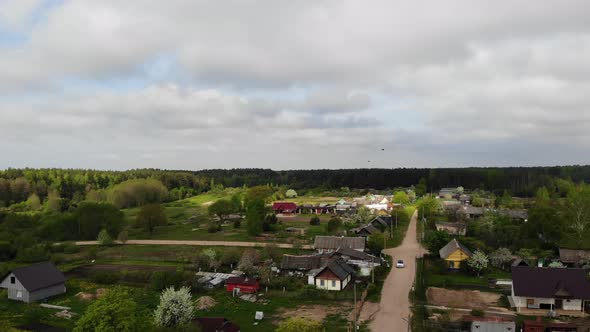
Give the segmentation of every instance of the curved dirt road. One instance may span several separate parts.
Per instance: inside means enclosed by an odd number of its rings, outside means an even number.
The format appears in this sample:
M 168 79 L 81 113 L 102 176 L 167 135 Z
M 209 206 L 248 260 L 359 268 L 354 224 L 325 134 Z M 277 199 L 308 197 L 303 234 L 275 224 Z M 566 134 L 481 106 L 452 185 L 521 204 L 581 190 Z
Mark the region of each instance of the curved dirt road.
M 230 241 L 209 241 L 187 240 L 127 240 L 124 245 L 177 245 L 202 246 L 218 246 L 241 247 L 264 247 L 271 244 L 275 244 L 280 248 L 293 248 L 293 244 L 266 242 L 252 242 Z M 76 241 L 75 245 L 97 245 L 98 241 Z M 313 249 L 311 245 L 302 245 L 301 249 Z M 118 240 L 114 243 L 121 244 Z
M 402 244 L 398 247 L 384 250 L 383 252 L 393 257 L 394 266 L 385 281 L 381 297 L 380 308 L 370 326 L 371 331 L 378 332 L 401 332 L 409 330 L 407 323 L 403 318 L 407 319 L 410 314 L 410 306 L 409 295 L 415 276 L 415 258 L 422 254 L 422 249 L 417 240 L 416 235 L 417 214 L 415 213 L 412 218 Z M 400 259 L 404 259 L 406 267 L 402 269 L 395 268 L 395 262 Z

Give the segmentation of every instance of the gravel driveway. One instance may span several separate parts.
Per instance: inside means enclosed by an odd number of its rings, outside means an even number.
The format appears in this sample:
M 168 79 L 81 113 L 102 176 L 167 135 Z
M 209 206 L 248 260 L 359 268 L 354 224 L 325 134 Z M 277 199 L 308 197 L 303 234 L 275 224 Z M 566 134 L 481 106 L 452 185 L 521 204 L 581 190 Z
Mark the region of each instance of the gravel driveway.
M 407 323 L 403 318 L 407 319 L 410 314 L 410 306 L 409 295 L 415 276 L 415 258 L 423 253 L 416 237 L 416 232 L 417 214 L 414 214 L 409 225 L 406 235 L 401 245 L 395 248 L 387 249 L 383 252 L 393 257 L 394 266 L 385 281 L 381 297 L 380 308 L 370 326 L 371 331 L 380 332 L 401 332 L 409 330 Z M 395 262 L 400 259 L 404 259 L 406 267 L 401 269 L 395 268 Z

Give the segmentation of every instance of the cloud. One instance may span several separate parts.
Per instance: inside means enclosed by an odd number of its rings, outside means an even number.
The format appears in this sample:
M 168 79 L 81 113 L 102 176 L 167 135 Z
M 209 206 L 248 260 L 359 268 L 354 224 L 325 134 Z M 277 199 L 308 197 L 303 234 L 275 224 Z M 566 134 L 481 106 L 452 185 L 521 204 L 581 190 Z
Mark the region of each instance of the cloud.
M 0 150 L 15 156 L 18 165 L 47 160 L 39 147 L 63 146 L 80 156 L 119 156 L 104 162 L 105 167 L 143 167 L 146 160 L 165 166 L 182 168 L 251 166 L 283 168 L 302 167 L 362 167 L 368 158 L 384 166 L 415 166 L 590 163 L 584 152 L 588 147 L 590 68 L 590 1 L 567 0 L 549 4 L 526 0 L 497 3 L 461 0 L 434 2 L 325 0 L 312 2 L 274 1 L 151 1 L 80 0 L 60 2 L 47 8 L 33 24 L 26 24 L 39 8 L 39 1 L 3 1 L 2 27 L 26 36 L 18 46 L 0 46 L 0 138 L 21 150 L 0 142 Z M 544 148 L 559 149 L 559 154 L 544 154 Z M 386 146 L 389 156 L 372 154 Z M 479 153 L 479 146 L 492 155 Z M 76 163 L 73 155 L 64 159 Z M 90 155 L 84 150 L 97 149 Z

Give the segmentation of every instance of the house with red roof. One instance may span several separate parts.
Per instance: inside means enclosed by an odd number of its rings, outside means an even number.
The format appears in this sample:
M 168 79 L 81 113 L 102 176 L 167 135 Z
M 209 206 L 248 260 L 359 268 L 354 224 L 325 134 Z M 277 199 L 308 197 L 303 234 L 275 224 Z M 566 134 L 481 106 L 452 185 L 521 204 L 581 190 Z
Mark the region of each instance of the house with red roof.
M 296 212 L 297 208 L 298 208 L 296 204 L 292 202 L 274 202 L 272 208 L 275 214 L 292 214 Z
M 244 277 L 231 277 L 225 280 L 226 291 L 233 293 L 234 289 L 239 289 L 239 293 L 257 293 L 260 287 L 260 283 L 258 279 L 254 278 Z

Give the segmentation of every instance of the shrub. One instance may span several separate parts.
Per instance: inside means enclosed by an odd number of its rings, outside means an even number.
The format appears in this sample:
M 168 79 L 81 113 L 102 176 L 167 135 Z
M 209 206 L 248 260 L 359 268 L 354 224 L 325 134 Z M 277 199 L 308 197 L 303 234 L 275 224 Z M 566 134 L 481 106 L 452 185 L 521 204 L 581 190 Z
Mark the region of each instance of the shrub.
M 236 228 L 236 229 L 241 227 L 241 223 L 240 219 L 235 219 L 233 222 L 233 227 Z
M 117 239 L 123 244 L 125 244 L 127 242 L 128 238 L 128 231 L 124 230 L 119 233 Z
M 320 218 L 316 216 L 312 216 L 314 217 L 311 217 L 310 221 L 310 225 L 320 225 Z
M 221 231 L 222 229 L 221 225 L 216 223 L 211 223 L 208 228 L 208 232 L 211 233 L 215 233 Z
M 180 271 L 156 271 L 151 274 L 150 281 L 150 287 L 154 290 L 159 291 L 164 289 L 168 287 L 178 287 L 182 286 L 185 280 L 184 277 L 184 273 Z
M 106 229 L 102 229 L 98 235 L 97 240 L 98 244 L 104 246 L 109 246 L 113 244 L 113 240 L 111 236 L 109 234 Z
M 111 271 L 94 271 L 96 272 L 92 273 L 91 278 L 95 283 L 104 284 L 113 284 L 117 283 L 120 279 L 120 275 L 119 272 Z
M 78 246 L 74 244 L 65 244 L 63 248 L 63 252 L 66 254 L 74 254 L 79 252 L 80 250 L 79 246 Z
M 483 317 L 485 314 L 483 310 L 477 309 L 473 309 L 471 312 L 471 316 L 478 317 Z
M 58 265 L 64 262 L 65 261 L 65 257 L 63 254 L 59 253 L 54 253 L 56 254 L 51 255 L 50 260 L 52 262 L 56 265 Z

